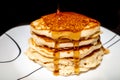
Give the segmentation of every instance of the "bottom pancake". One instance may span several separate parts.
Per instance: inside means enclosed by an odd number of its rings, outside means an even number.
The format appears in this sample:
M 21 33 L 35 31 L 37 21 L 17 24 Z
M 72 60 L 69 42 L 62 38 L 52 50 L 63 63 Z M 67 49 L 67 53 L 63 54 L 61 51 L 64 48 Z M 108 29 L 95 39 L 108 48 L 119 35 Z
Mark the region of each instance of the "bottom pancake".
M 84 58 L 80 59 L 79 62 L 79 68 L 80 72 L 85 72 L 92 68 L 94 68 L 98 66 L 101 62 L 102 60 L 102 56 L 104 55 L 104 51 L 101 47 L 101 49 L 99 49 L 95 51 L 89 55 Z M 54 72 L 55 68 L 54 65 L 54 61 L 53 63 L 54 59 L 53 58 L 49 58 L 41 55 L 40 53 L 35 50 L 31 48 L 29 48 L 26 53 L 26 54 L 30 59 L 39 64 L 43 66 L 44 67 L 45 67 L 49 70 Z M 74 59 L 72 58 L 63 58 L 59 59 L 59 65 L 58 63 L 59 71 L 59 75 L 66 76 L 72 75 L 76 74 L 74 70 L 75 70 L 74 65 Z

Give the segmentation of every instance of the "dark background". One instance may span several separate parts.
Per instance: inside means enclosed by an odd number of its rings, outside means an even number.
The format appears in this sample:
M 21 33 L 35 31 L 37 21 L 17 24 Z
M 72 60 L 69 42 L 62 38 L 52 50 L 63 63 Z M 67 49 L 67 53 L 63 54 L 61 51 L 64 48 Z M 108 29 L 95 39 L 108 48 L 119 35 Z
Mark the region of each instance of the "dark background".
M 60 11 L 70 11 L 80 13 L 86 15 L 95 19 L 99 21 L 100 21 L 101 25 L 117 33 L 118 34 L 120 34 L 120 5 L 118 0 L 25 0 L 19 0 L 13 1 L 9 0 L 5 0 L 0 2 L 0 35 L 7 31 L 8 30 L 13 27 L 19 26 L 20 25 L 29 24 L 34 20 L 39 18 L 43 15 L 56 12 L 59 4 Z M 106 1 L 108 2 L 105 2 Z

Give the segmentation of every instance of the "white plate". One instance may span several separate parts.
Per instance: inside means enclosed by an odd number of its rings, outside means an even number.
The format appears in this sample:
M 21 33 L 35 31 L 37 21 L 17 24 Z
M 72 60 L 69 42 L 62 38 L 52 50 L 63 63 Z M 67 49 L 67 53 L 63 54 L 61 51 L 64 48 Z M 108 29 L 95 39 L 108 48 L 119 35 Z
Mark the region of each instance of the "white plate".
M 71 76 L 67 77 L 59 76 L 55 76 L 49 71 L 37 64 L 29 60 L 25 54 L 24 53 L 28 47 L 28 39 L 30 36 L 30 32 L 29 25 L 24 25 L 22 26 L 18 26 L 9 30 L 4 34 L 0 37 L 0 80 L 120 80 L 120 52 L 120 36 L 103 27 L 101 27 L 101 29 L 103 32 L 103 34 L 101 34 L 101 40 L 104 45 L 104 47 L 108 47 L 110 49 L 110 53 L 104 56 L 101 65 L 99 66 L 95 69 L 89 71 L 85 73 L 83 73 L 78 76 Z

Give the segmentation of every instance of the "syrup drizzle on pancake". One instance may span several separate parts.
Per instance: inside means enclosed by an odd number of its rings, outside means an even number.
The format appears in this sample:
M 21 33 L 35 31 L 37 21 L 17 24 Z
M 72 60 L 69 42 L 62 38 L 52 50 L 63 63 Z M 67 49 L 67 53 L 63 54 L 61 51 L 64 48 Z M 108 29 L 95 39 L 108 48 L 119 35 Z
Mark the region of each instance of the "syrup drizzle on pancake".
M 59 75 L 59 63 L 60 53 L 57 51 L 55 51 L 54 54 L 54 75 L 57 75 L 55 76 Z M 55 48 L 56 50 L 59 44 L 57 40 L 55 43 Z
M 45 23 L 43 23 L 45 27 L 39 27 L 44 30 L 45 28 L 45 30 L 48 29 L 52 31 L 58 31 L 56 32 L 60 31 L 64 31 L 77 32 L 81 31 L 86 28 L 88 29 L 93 28 L 97 26 L 99 26 L 99 22 L 95 20 L 84 15 L 72 12 L 60 12 L 58 9 L 57 13 L 53 13 L 45 16 L 42 16 L 43 22 Z
M 74 49 L 74 57 L 73 55 L 74 63 L 74 72 L 75 74 L 79 74 L 80 72 L 79 64 L 80 62 L 80 57 L 79 46 L 79 42 L 77 41 L 73 41 L 74 47 L 75 48 L 77 49 Z
M 59 75 L 59 62 L 60 54 L 57 50 L 59 43 L 60 42 L 56 40 L 55 42 L 55 46 L 54 59 L 54 75 L 57 75 L 55 76 Z M 58 8 L 57 11 L 57 15 L 59 15 L 60 12 Z M 52 36 L 56 35 L 54 34 L 54 32 Z M 58 20 L 60 19 L 58 16 Z

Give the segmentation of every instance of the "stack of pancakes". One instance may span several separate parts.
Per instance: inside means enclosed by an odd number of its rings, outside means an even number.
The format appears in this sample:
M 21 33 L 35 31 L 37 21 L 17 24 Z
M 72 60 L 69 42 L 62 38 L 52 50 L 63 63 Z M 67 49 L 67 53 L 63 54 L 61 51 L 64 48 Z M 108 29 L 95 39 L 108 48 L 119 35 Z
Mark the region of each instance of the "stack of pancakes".
M 90 70 L 88 69 L 94 68 L 101 63 L 103 55 L 105 54 L 105 50 L 102 45 L 100 39 L 100 32 L 101 34 L 100 27 L 100 23 L 96 20 L 81 14 L 76 13 L 72 12 L 56 12 L 58 13 L 54 13 L 47 15 L 43 16 L 39 19 L 36 20 L 32 22 L 30 27 L 31 33 L 31 37 L 29 40 L 29 47 L 27 51 L 26 50 L 26 54 L 30 59 L 46 68 L 51 71 L 53 71 L 54 75 L 60 75 L 65 76 L 77 74 L 77 75 L 81 73 L 79 72 L 84 72 Z

